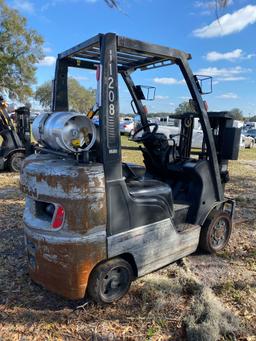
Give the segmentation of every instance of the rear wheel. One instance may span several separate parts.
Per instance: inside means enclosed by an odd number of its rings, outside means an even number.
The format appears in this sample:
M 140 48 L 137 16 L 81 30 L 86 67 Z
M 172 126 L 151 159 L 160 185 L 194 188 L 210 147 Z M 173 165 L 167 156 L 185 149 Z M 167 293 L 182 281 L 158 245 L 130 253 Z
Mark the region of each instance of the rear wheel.
M 215 253 L 220 251 L 224 249 L 228 242 L 231 234 L 232 228 L 232 222 L 230 216 L 225 212 L 218 212 L 212 217 L 207 219 L 205 223 L 202 227 L 200 236 L 199 247 L 209 253 Z
M 8 162 L 8 169 L 13 172 L 19 172 L 21 168 L 23 160 L 25 159 L 25 154 L 21 152 L 15 152 L 9 157 Z
M 88 289 L 88 295 L 95 301 L 102 304 L 111 303 L 118 300 L 124 296 L 128 292 L 131 283 L 133 279 L 133 271 L 131 266 L 128 262 L 121 258 L 114 258 L 98 265 L 92 272 L 89 280 Z

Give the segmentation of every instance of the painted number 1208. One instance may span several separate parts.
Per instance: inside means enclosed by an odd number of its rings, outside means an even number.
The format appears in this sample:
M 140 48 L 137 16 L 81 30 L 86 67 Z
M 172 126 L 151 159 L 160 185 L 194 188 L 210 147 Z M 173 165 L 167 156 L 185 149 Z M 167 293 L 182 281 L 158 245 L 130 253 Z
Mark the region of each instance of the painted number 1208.
M 115 113 L 115 106 L 114 104 L 115 100 L 114 85 L 114 81 L 112 67 L 112 53 L 110 56 L 109 72 L 108 83 L 108 92 L 109 110 L 109 115 L 113 116 Z

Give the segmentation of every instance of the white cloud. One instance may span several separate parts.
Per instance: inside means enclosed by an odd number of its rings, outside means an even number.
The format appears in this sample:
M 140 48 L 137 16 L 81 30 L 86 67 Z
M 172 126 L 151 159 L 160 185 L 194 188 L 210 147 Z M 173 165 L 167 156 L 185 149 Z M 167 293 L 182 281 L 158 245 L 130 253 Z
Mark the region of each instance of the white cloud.
M 203 68 L 197 71 L 196 74 L 206 75 L 210 76 L 215 77 L 217 81 L 232 81 L 243 80 L 247 78 L 243 75 L 252 71 L 252 70 L 247 68 L 243 68 L 239 66 L 235 66 L 237 67 L 225 68 L 221 68 L 213 67 Z
M 179 98 L 185 101 L 189 101 L 187 100 L 191 99 L 191 96 L 180 96 Z
M 242 49 L 235 49 L 235 50 L 228 52 L 222 53 L 214 51 L 207 53 L 206 58 L 209 61 L 214 61 L 225 60 L 232 61 L 236 59 L 238 59 L 242 57 L 243 53 Z
M 56 60 L 57 59 L 53 56 L 46 56 L 40 61 L 39 61 L 38 65 L 43 66 L 51 66 L 55 64 Z
M 174 78 L 168 77 L 157 78 L 159 77 L 155 78 L 154 77 L 153 81 L 158 84 L 169 85 L 179 84 L 183 84 L 184 82 L 184 80 L 178 80 Z
M 43 47 L 44 54 L 45 53 L 47 53 L 52 52 L 52 48 L 50 47 L 45 47 L 47 46 Z
M 256 57 L 256 54 L 254 53 L 250 54 L 249 53 L 246 57 L 246 59 L 251 59 Z
M 205 9 L 210 8 L 214 8 L 215 2 L 213 1 L 195 1 L 193 5 L 194 5 L 195 8 L 201 8 Z
M 224 99 L 237 99 L 238 97 L 238 95 L 234 93 L 230 92 L 226 93 L 225 93 L 219 96 L 217 96 L 217 98 Z
M 31 14 L 33 14 L 35 11 L 34 4 L 31 2 L 27 0 L 19 1 L 20 0 L 15 0 L 13 3 L 12 7 L 13 7 L 18 10 Z
M 219 11 L 224 9 L 217 6 L 215 5 L 217 4 L 216 0 L 208 1 L 204 0 L 206 1 L 195 1 L 193 5 L 196 9 L 196 13 L 194 12 L 190 13 L 193 15 L 199 15 L 197 14 L 204 16 L 212 15 L 216 10 Z M 226 3 L 225 9 L 229 6 L 233 4 L 233 0 L 227 0 Z
M 169 98 L 169 96 L 158 95 L 154 97 L 156 98 L 155 99 L 161 100 L 165 100 Z
M 207 9 L 215 9 L 216 7 L 216 1 L 195 1 L 194 3 L 194 7 L 196 8 Z M 228 0 L 226 4 L 226 8 L 227 7 L 233 4 L 233 0 Z
M 201 28 L 197 29 L 193 31 L 193 35 L 197 37 L 204 38 L 209 38 L 228 35 L 237 32 L 239 32 L 249 25 L 256 23 L 256 5 L 248 5 L 236 11 L 231 14 L 226 14 L 222 16 L 218 19 L 214 21 L 210 24 Z
M 79 81 L 87 81 L 90 79 L 88 77 L 84 76 L 73 76 L 71 77 Z
M 235 50 L 228 52 L 223 53 L 215 51 L 208 52 L 205 58 L 209 61 L 217 61 L 221 60 L 234 61 L 237 59 L 251 59 L 255 57 L 256 57 L 256 54 L 254 53 L 248 54 L 244 53 L 242 49 L 235 49 Z
M 52 48 L 48 47 L 43 47 L 43 51 L 44 53 L 48 53 L 52 51 Z

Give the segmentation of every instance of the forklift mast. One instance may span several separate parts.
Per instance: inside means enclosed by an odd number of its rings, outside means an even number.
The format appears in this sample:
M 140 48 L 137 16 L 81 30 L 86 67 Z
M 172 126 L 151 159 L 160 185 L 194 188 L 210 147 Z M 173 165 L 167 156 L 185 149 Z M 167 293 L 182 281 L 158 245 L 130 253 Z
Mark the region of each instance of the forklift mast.
M 25 154 L 27 155 L 31 154 L 32 150 L 31 139 L 31 135 L 30 114 L 30 109 L 26 107 L 20 107 L 15 111 L 16 117 L 16 130 L 21 142 L 25 149 Z
M 120 73 L 129 90 L 141 120 L 142 126 L 148 123 L 146 114 L 143 105 L 136 92 L 136 88 L 131 77 L 131 73 L 138 69 L 145 70 L 174 64 L 178 65 L 183 75 L 196 107 L 196 111 L 201 123 L 204 134 L 207 151 L 211 167 L 212 176 L 216 198 L 218 200 L 223 200 L 224 196 L 215 144 L 208 115 L 201 94 L 197 79 L 193 74 L 188 63 L 191 55 L 179 50 L 157 45 L 150 44 L 120 36 L 113 33 L 99 34 L 98 35 L 58 55 L 56 66 L 53 90 L 52 111 L 68 111 L 68 88 L 67 84 L 68 76 L 68 67 L 74 67 L 95 70 L 99 67 L 101 71 L 100 79 L 101 83 L 100 104 L 99 110 L 100 124 L 100 138 L 101 160 L 104 165 L 106 179 L 106 183 L 119 180 L 122 176 L 121 163 L 121 151 L 119 125 L 118 73 Z
M 22 143 L 19 136 L 16 131 L 12 121 L 7 111 L 7 105 L 5 101 L 0 99 L 0 134 L 5 142 L 5 146 L 6 145 L 8 149 L 9 144 L 11 149 L 17 148 L 15 149 L 22 148 Z

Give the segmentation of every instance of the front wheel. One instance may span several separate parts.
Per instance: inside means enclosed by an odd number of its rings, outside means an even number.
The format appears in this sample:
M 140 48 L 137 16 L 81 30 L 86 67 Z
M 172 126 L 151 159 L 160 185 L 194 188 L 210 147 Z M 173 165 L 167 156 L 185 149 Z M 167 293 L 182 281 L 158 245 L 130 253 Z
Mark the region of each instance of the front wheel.
M 121 258 L 114 258 L 98 265 L 92 272 L 89 280 L 88 287 L 88 296 L 98 303 L 104 304 L 108 303 L 108 304 L 118 300 L 124 296 L 128 291 L 130 287 L 131 283 L 133 279 L 133 271 L 131 266 L 128 262 Z
M 223 250 L 229 241 L 232 229 L 232 221 L 229 215 L 225 212 L 218 212 L 212 217 L 207 219 L 205 223 L 202 227 L 200 236 L 199 247 L 209 253 L 216 253 Z
M 8 167 L 11 172 L 19 172 L 21 168 L 23 160 L 25 159 L 25 154 L 21 152 L 15 152 L 9 157 L 8 162 Z

